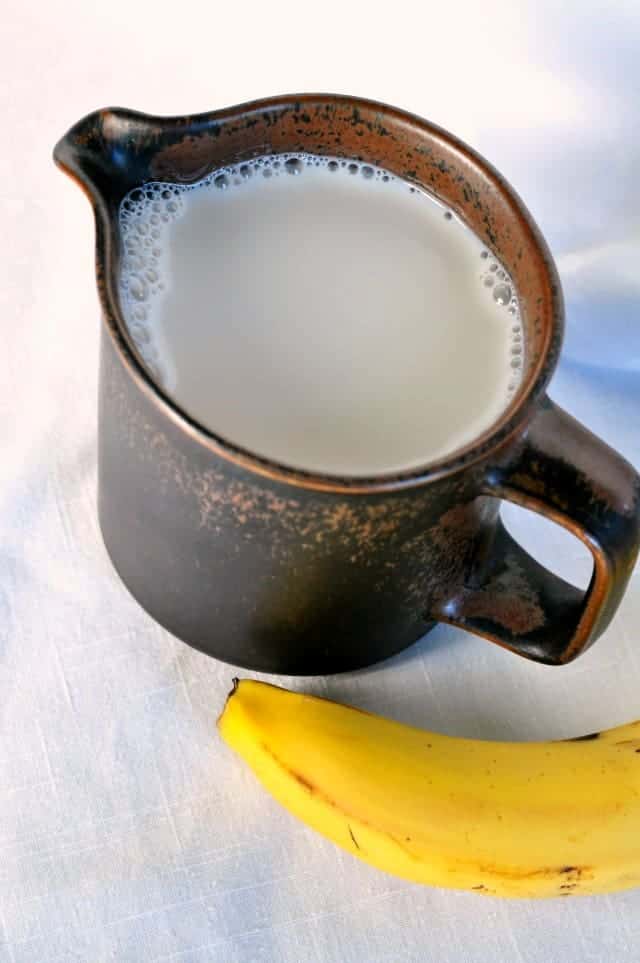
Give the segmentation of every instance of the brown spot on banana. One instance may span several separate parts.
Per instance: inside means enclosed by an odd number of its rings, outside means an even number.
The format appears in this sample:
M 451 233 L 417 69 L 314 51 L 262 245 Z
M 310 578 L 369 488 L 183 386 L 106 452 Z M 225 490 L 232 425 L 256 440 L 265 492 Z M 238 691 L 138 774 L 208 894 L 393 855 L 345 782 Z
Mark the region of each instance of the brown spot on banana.
M 296 771 L 285 767 L 282 768 L 286 768 L 291 777 L 295 780 L 312 794 L 316 794 L 318 792 L 317 787 L 306 778 Z M 327 802 L 331 802 L 328 800 L 323 796 Z
M 593 872 L 590 867 L 576 866 L 544 867 L 528 870 L 499 866 L 484 865 L 479 867 L 480 872 L 485 873 L 489 876 L 509 880 L 547 879 L 551 880 L 559 878 L 565 883 L 571 880 L 581 881 L 593 878 Z

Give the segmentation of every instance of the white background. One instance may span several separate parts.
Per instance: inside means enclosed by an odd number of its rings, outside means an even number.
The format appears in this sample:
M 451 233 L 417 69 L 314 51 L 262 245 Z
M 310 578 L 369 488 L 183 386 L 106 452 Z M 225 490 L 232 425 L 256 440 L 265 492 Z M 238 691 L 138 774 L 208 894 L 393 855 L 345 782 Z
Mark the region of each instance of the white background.
M 492 160 L 520 191 L 553 246 L 565 284 L 570 318 L 566 349 L 551 395 L 638 465 L 640 461 L 639 167 L 640 13 L 637 3 L 489 2 L 409 5 L 362 3 L 286 4 L 240 0 L 219 5 L 68 1 L 24 4 L 3 0 L 0 70 L 0 294 L 2 338 L 0 376 L 0 963 L 150 963 L 159 959 L 181 963 L 316 963 L 496 963 L 636 963 L 640 956 L 640 892 L 542 903 L 506 902 L 413 886 L 376 872 L 309 832 L 269 799 L 218 738 L 213 725 L 234 671 L 177 643 L 134 604 L 110 567 L 100 539 L 94 506 L 98 311 L 93 274 L 93 225 L 87 200 L 50 163 L 51 146 L 78 117 L 99 106 L 121 105 L 158 113 L 191 113 L 279 92 L 321 89 L 365 95 L 407 107 L 458 133 Z M 404 655 L 369 671 L 328 680 L 280 681 L 335 696 L 410 722 L 452 733 L 501 738 L 563 737 L 609 726 L 640 716 L 640 583 L 637 572 L 617 618 L 603 639 L 577 663 L 560 670 L 532 665 L 457 630 L 441 627 Z M 532 551 L 582 584 L 590 568 L 579 545 L 552 525 L 508 508 L 506 518 Z

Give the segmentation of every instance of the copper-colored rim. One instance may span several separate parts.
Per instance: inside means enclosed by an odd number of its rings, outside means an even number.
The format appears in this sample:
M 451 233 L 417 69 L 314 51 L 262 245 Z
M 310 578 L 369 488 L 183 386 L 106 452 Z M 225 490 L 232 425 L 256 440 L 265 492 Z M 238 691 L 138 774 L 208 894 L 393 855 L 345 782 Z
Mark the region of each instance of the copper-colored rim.
M 310 94 L 279 95 L 188 117 L 188 127 L 238 120 L 252 114 L 281 109 L 292 105 L 340 104 L 362 109 L 372 109 L 415 131 L 429 134 L 482 171 L 484 176 L 505 199 L 529 243 L 528 256 L 538 259 L 547 280 L 546 293 L 550 303 L 550 322 L 545 333 L 543 347 L 518 396 L 493 425 L 471 443 L 440 460 L 404 472 L 366 477 L 351 477 L 303 471 L 257 455 L 226 440 L 205 428 L 192 418 L 154 382 L 139 358 L 119 309 L 112 268 L 115 225 L 106 201 L 96 189 L 78 159 L 69 139 L 89 118 L 83 119 L 54 148 L 54 161 L 81 186 L 92 204 L 96 222 L 96 263 L 102 282 L 98 286 L 101 306 L 108 329 L 122 363 L 153 404 L 198 443 L 238 466 L 287 485 L 322 491 L 350 493 L 378 493 L 397 491 L 450 475 L 486 457 L 523 429 L 532 414 L 534 404 L 544 393 L 556 363 L 561 344 L 564 324 L 562 298 L 558 274 L 545 241 L 520 198 L 494 167 L 473 149 L 440 127 L 410 113 L 377 101 L 344 95 Z M 119 108 L 99 111 L 103 118 L 114 114 L 120 121 L 143 122 L 165 130 L 185 125 L 185 117 L 157 117 Z

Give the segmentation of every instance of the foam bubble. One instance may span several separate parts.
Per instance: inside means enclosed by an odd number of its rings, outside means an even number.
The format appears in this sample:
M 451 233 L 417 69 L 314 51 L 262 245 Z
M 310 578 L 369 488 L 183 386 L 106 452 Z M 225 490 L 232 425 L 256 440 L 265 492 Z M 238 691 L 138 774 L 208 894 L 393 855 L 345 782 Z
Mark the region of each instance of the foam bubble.
M 145 301 L 148 295 L 148 287 L 143 278 L 140 275 L 132 274 L 129 280 L 129 288 L 128 286 L 129 294 L 137 301 Z
M 496 285 L 493 291 L 494 300 L 501 305 L 505 305 L 510 302 L 512 294 L 511 288 L 509 284 L 502 282 Z M 500 272 L 502 275 L 504 278 L 504 272 Z

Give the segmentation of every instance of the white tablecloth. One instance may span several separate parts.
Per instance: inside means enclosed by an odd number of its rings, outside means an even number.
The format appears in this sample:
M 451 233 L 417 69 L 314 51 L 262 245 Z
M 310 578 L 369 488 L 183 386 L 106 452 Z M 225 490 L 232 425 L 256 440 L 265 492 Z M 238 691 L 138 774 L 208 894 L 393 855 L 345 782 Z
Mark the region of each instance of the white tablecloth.
M 454 130 L 485 153 L 519 188 L 550 241 L 565 279 L 570 321 L 565 353 L 551 395 L 638 465 L 640 461 L 639 168 L 640 13 L 637 3 L 497 3 L 406 6 L 325 3 L 281 7 L 263 2 L 177 7 L 114 0 L 95 6 L 79 0 L 46 4 L 4 0 L 0 68 L 0 293 L 2 337 L 0 388 L 0 963 L 147 963 L 164 960 L 180 963 L 401 963 L 636 963 L 640 957 L 640 891 L 606 897 L 511 903 L 410 885 L 369 868 L 307 830 L 269 799 L 219 739 L 213 726 L 234 672 L 171 638 L 132 601 L 106 559 L 95 516 L 98 307 L 94 291 L 92 222 L 87 201 L 50 163 L 51 145 L 77 117 L 98 106 L 118 104 L 160 113 L 188 113 L 284 90 L 327 89 L 365 94 L 410 108 Z M 383 666 L 331 679 L 279 680 L 445 732 L 500 738 L 563 737 L 613 725 L 640 715 L 640 582 L 636 573 L 616 621 L 589 654 L 565 669 L 538 667 L 457 630 L 439 627 L 421 643 Z M 590 566 L 577 542 L 550 524 L 509 507 L 505 516 L 527 547 L 582 584 Z

